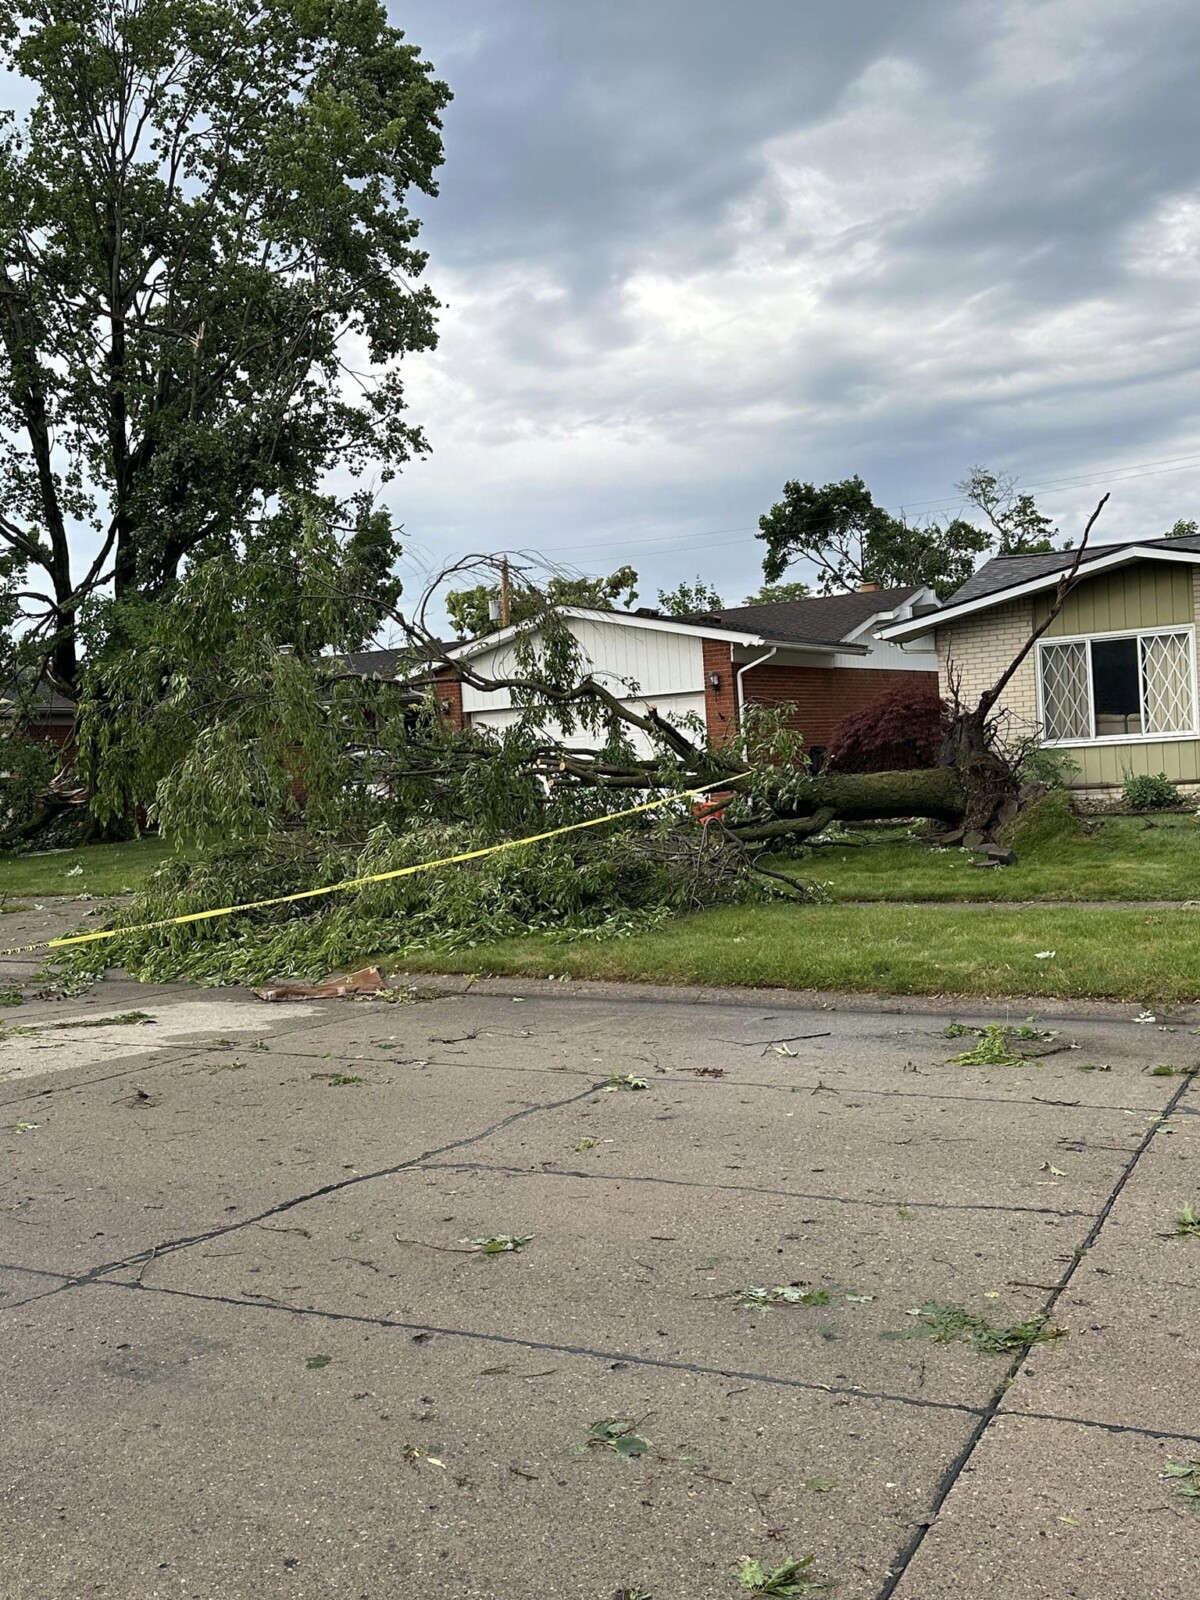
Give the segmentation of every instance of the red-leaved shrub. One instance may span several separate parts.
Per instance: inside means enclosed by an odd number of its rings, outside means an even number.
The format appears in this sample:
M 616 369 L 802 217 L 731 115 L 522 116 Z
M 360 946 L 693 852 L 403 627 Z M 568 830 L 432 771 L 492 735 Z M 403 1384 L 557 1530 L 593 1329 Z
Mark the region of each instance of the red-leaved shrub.
M 826 766 L 842 772 L 876 772 L 924 768 L 936 764 L 949 717 L 947 707 L 934 691 L 902 688 L 886 691 L 867 706 L 846 716 L 837 726 L 827 747 Z

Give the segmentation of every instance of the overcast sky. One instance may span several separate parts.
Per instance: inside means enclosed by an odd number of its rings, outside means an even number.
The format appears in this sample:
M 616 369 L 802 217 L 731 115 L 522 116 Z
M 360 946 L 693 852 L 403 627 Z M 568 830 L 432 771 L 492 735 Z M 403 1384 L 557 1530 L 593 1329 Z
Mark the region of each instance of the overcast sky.
M 424 203 L 430 280 L 445 303 L 439 351 L 409 363 L 409 399 L 434 448 L 388 490 L 417 564 L 474 549 L 532 547 L 591 572 L 631 561 L 643 573 L 642 596 L 699 571 L 734 602 L 761 580 L 756 524 L 789 476 L 820 481 L 861 473 L 880 502 L 918 514 L 956 511 L 955 482 L 977 461 L 1017 473 L 1068 532 L 1076 532 L 1102 486 L 1114 489 L 1103 536 L 1153 535 L 1200 511 L 1200 97 L 1200 13 L 1190 0 L 607 0 L 389 0 L 389 11 L 453 87 L 440 199 Z

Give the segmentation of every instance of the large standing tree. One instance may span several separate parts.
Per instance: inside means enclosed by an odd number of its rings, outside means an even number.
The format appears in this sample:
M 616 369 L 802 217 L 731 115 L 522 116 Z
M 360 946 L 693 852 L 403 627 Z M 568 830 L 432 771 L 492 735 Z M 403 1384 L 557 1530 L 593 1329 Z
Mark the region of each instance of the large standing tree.
M 404 415 L 400 358 L 435 343 L 433 294 L 419 282 L 425 265 L 409 195 L 433 194 L 442 152 L 439 117 L 450 93 L 373 0 L 12 0 L 0 24 L 0 63 L 34 87 L 34 107 L 26 118 L 0 113 L 0 538 L 32 574 L 24 604 L 43 634 L 54 680 L 71 690 L 78 678 L 76 621 L 81 603 L 110 581 L 118 603 L 169 594 L 187 558 L 201 551 L 236 552 L 249 531 L 289 497 L 313 497 L 333 466 L 352 479 L 367 466 L 384 480 L 425 441 Z M 376 523 L 359 516 L 360 541 L 389 558 Z
M 973 569 L 975 558 L 990 546 L 992 536 L 957 518 L 945 526 L 912 524 L 877 505 L 862 478 L 856 477 L 820 486 L 792 480 L 785 484 L 782 498 L 759 521 L 759 537 L 767 544 L 762 568 L 769 583 L 776 583 L 796 560 L 815 566 L 821 593 L 838 592 L 865 582 L 893 585 L 928 585 L 943 597 L 964 582 Z

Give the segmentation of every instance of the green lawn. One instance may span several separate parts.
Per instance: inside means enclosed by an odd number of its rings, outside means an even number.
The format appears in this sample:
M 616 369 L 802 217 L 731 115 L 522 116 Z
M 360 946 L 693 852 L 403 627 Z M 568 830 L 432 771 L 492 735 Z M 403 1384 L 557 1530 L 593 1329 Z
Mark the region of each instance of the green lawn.
M 496 943 L 452 956 L 403 953 L 396 958 L 408 969 L 520 976 L 562 976 L 716 986 L 755 986 L 993 997 L 1016 996 L 1107 998 L 1152 1004 L 1200 999 L 1200 911 L 1084 910 L 1036 907 L 988 909 L 881 905 L 861 906 L 770 904 L 708 911 L 680 919 L 664 931 L 602 942 L 555 943 L 534 937 Z
M 138 840 L 39 853 L 21 854 L 0 851 L 0 897 L 41 898 L 46 896 L 87 894 L 104 896 L 138 888 L 155 868 L 172 853 L 170 846 L 154 836 Z
M 1200 819 L 1188 812 L 1147 817 L 1123 816 L 1093 819 L 1087 832 L 1070 827 L 1041 826 L 1036 819 L 1014 840 L 1019 864 L 1008 868 L 983 870 L 971 866 L 971 855 L 959 849 L 937 850 L 883 830 L 862 847 L 824 846 L 787 865 L 790 872 L 825 883 L 834 900 L 906 901 L 1123 900 L 1200 900 Z

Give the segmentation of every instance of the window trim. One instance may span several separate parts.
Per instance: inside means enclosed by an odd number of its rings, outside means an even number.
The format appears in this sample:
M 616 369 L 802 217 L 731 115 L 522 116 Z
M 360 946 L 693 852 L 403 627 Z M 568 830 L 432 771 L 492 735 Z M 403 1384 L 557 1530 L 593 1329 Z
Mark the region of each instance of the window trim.
M 1142 628 L 1110 630 L 1083 634 L 1045 636 L 1037 641 L 1035 687 L 1038 724 L 1043 733 L 1043 743 L 1050 748 L 1084 748 L 1131 744 L 1150 744 L 1196 740 L 1200 735 L 1200 706 L 1195 623 L 1179 623 Z M 1140 642 L 1144 637 L 1186 635 L 1188 640 L 1193 717 L 1191 729 L 1170 732 L 1106 735 L 1093 734 L 1086 738 L 1052 739 L 1044 736 L 1045 714 L 1043 695 L 1043 652 L 1048 647 L 1078 643 L 1090 645 L 1085 654 L 1088 679 L 1088 703 L 1091 726 L 1095 727 L 1094 695 L 1091 641 L 1130 638 L 1139 640 L 1139 673 L 1142 669 Z

